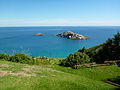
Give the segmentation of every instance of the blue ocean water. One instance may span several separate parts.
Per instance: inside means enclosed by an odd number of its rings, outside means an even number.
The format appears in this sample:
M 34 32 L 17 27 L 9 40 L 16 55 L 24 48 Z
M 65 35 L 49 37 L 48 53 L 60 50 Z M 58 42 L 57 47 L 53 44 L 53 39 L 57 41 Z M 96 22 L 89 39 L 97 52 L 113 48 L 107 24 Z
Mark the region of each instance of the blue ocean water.
M 24 52 L 28 53 L 32 56 L 46 56 L 52 58 L 62 58 L 67 57 L 70 53 L 74 53 L 74 52 L 79 50 L 81 48 L 86 47 L 84 48 L 89 48 L 96 45 L 100 44 L 107 40 L 109 38 L 113 37 L 113 35 L 120 31 L 120 26 L 94 26 L 96 27 L 91 26 L 71 27 L 73 26 L 69 27 L 59 26 L 60 27 L 55 26 L 53 27 L 0 27 L 0 53 L 6 53 L 11 54 L 15 52 Z M 81 34 L 90 38 L 91 39 L 85 40 L 73 40 L 60 37 L 56 36 L 55 35 L 63 32 L 68 30 L 70 30 L 76 33 L 77 33 Z M 34 36 L 32 35 L 37 33 L 41 33 L 46 34 L 43 36 Z

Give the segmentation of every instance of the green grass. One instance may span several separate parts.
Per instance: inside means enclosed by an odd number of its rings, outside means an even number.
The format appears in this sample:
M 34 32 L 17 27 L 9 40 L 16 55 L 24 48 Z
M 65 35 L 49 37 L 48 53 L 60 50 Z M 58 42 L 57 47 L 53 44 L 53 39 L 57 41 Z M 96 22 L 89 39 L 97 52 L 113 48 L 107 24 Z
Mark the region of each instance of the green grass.
M 0 71 L 5 71 L 7 72 L 6 74 L 3 72 L 0 72 L 0 90 L 113 90 L 117 88 L 116 86 L 113 86 L 102 81 L 109 78 L 113 78 L 119 76 L 120 76 L 120 68 L 115 65 L 109 66 L 102 66 L 90 68 L 81 68 L 76 70 L 68 67 L 63 67 L 56 65 L 42 65 L 36 66 L 38 65 L 32 65 L 16 63 L 4 61 L 0 61 Z M 17 73 L 23 73 L 18 75 L 17 74 Z M 32 75 L 30 76 L 25 76 L 27 75 Z M 11 72 L 10 74 L 9 72 L 10 70 Z M 4 73 L 4 76 L 3 74 Z

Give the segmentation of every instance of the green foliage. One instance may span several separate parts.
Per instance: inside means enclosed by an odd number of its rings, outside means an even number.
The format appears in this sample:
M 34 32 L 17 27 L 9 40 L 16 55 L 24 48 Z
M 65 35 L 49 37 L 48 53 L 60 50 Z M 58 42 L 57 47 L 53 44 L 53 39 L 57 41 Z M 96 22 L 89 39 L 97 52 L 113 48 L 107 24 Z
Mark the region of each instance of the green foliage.
M 118 66 L 119 68 L 120 66 L 120 62 L 116 62 L 116 63 Z
M 78 52 L 73 53 L 75 54 L 70 54 L 66 59 L 62 60 L 61 61 L 60 65 L 63 66 L 70 67 L 74 67 L 76 65 L 88 63 L 90 62 L 90 60 L 89 56 L 84 53 Z
M 0 59 L 7 60 L 7 62 L 10 58 L 10 55 L 4 54 L 0 54 Z
M 120 85 L 120 76 L 118 76 L 115 78 L 108 79 L 108 80 Z
M 120 33 L 118 31 L 118 33 L 114 35 L 113 42 L 116 46 L 120 46 Z
M 84 46 L 82 49 L 78 50 L 78 52 L 80 52 L 84 53 L 86 49 L 85 48 Z
M 20 63 L 33 64 L 37 64 L 34 62 L 36 61 L 32 59 L 32 57 L 22 53 L 16 53 L 15 55 L 1 54 L 0 55 L 0 59 L 7 61 L 15 62 Z
M 30 63 L 32 61 L 32 57 L 30 56 L 25 55 L 27 54 L 17 53 L 14 55 L 12 55 L 8 61 L 16 62 L 23 63 Z
M 78 51 L 84 53 L 85 53 L 92 59 L 89 61 L 99 63 L 104 63 L 104 61 L 109 60 L 120 60 L 120 33 L 116 33 L 118 34 L 115 34 L 113 38 L 110 39 L 110 38 L 104 43 L 94 47 L 88 49 L 84 49 L 84 48 Z
M 0 55 L 0 60 L 2 60 L 14 62 L 28 64 L 37 65 L 41 65 L 41 64 L 45 65 L 58 64 L 61 62 L 59 61 L 63 59 L 61 58 L 50 58 L 42 56 L 36 57 L 32 57 L 22 53 L 16 53 L 15 55 L 1 54 Z

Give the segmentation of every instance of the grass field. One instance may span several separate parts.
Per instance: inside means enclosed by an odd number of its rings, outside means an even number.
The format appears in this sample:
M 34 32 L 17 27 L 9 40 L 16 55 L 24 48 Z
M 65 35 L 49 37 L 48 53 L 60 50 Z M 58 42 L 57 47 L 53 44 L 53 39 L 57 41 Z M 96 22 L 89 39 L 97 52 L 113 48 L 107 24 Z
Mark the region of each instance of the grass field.
M 104 82 L 102 81 L 109 78 L 113 78 L 117 76 L 120 76 L 120 68 L 115 65 L 109 66 L 102 66 L 90 68 L 81 68 L 76 70 L 74 69 L 63 67 L 56 65 L 38 65 L 40 66 L 34 65 L 29 65 L 25 64 L 15 63 L 4 61 L 0 61 L 0 90 L 114 90 L 119 87 L 117 87 Z

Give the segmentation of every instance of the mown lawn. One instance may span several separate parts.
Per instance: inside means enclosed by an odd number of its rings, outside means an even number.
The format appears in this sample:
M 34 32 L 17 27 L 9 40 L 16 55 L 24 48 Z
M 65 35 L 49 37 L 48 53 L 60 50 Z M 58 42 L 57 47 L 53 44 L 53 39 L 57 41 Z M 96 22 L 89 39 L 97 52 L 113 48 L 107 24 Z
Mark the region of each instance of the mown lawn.
M 40 66 L 35 65 L 31 65 L 15 63 L 3 61 L 0 61 L 0 90 L 114 90 L 119 87 L 108 84 L 102 81 L 109 78 L 113 78 L 117 76 L 120 76 L 120 68 L 115 65 L 109 66 L 102 66 L 90 68 L 81 68 L 76 70 L 74 69 L 63 67 L 56 65 L 38 65 Z

